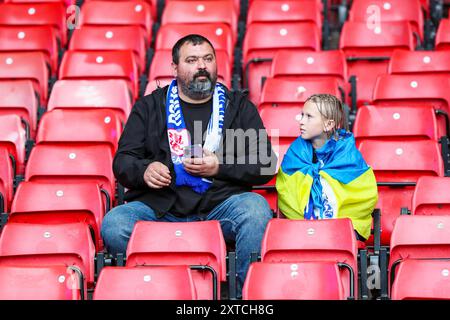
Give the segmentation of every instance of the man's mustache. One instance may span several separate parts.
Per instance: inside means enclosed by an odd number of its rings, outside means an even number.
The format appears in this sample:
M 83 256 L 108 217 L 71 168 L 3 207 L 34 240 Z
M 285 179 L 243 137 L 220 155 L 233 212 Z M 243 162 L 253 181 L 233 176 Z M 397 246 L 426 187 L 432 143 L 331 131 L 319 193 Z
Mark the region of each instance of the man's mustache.
M 204 76 L 207 77 L 210 81 L 211 79 L 210 73 L 206 70 L 201 70 L 194 75 L 194 79 L 195 79 L 201 76 Z

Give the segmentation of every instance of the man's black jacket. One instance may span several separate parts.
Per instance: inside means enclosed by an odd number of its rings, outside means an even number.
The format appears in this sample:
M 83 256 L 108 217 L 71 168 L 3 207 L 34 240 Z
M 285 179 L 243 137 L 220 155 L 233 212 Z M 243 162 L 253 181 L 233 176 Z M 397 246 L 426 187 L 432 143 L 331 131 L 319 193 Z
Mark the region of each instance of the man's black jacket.
M 169 211 L 177 197 L 174 191 L 175 185 L 175 175 L 168 141 L 167 132 L 165 104 L 168 86 L 155 90 L 155 91 L 137 101 L 131 112 L 119 142 L 119 147 L 113 162 L 113 171 L 119 183 L 129 189 L 125 196 L 125 201 L 142 201 L 153 209 L 160 216 Z M 255 129 L 258 134 L 261 128 L 262 138 L 258 136 L 258 141 L 267 140 L 262 149 L 257 147 L 258 143 L 255 139 L 249 138 L 245 139 L 245 154 L 242 155 L 243 150 L 237 150 L 238 143 L 235 138 L 235 149 L 225 148 L 223 152 L 216 152 L 220 162 L 218 174 L 212 178 L 212 185 L 202 198 L 199 208 L 199 214 L 207 214 L 216 206 L 232 195 L 250 191 L 252 185 L 264 184 L 271 180 L 275 174 L 276 158 L 266 133 L 261 119 L 255 106 L 246 98 L 246 94 L 241 92 L 231 92 L 227 90 L 228 103 L 225 112 L 222 143 L 234 139 L 229 129 Z M 170 186 L 162 189 L 152 189 L 145 184 L 143 176 L 148 165 L 157 160 L 169 168 L 172 177 Z M 265 153 L 265 158 L 270 159 L 270 163 L 259 158 L 255 164 L 249 164 L 249 154 L 254 156 L 259 153 Z M 260 174 L 264 167 L 266 175 Z M 245 160 L 245 164 L 238 164 Z M 231 164 L 229 160 L 234 160 Z

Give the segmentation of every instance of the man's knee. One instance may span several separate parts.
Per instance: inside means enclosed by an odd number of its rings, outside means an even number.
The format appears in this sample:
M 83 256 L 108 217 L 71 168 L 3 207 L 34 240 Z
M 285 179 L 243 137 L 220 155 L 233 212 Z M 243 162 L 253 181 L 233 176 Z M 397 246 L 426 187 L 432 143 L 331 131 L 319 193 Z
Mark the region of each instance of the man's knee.
M 268 203 L 264 197 L 256 193 L 248 192 L 249 193 L 242 194 L 239 200 L 239 207 L 241 207 L 242 211 L 249 220 L 255 222 L 259 221 L 261 224 L 265 225 L 272 217 L 272 212 Z

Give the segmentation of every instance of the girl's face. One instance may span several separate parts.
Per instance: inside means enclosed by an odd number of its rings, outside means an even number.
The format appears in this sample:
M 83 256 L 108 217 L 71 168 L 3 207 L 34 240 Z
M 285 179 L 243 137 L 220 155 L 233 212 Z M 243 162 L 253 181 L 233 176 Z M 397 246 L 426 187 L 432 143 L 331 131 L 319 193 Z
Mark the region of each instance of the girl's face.
M 299 122 L 300 126 L 301 137 L 306 140 L 310 140 L 315 148 L 319 148 L 324 145 L 328 138 L 327 132 L 328 132 L 332 129 L 330 120 L 323 119 L 323 118 L 316 104 L 312 101 L 308 101 L 304 105 Z

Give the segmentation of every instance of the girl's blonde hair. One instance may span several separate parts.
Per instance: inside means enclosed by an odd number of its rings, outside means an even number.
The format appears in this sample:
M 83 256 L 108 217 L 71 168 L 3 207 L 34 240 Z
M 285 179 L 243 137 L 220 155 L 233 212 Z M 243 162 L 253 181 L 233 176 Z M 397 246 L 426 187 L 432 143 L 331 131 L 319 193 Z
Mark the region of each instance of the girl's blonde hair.
M 315 94 L 306 99 L 305 103 L 309 101 L 315 103 L 318 109 L 324 120 L 333 120 L 335 124 L 334 130 L 328 133 L 329 138 L 333 136 L 338 139 L 338 135 L 336 133 L 338 129 L 343 129 L 348 131 L 349 129 L 348 121 L 344 110 L 343 105 L 339 99 L 333 95 L 329 94 Z

